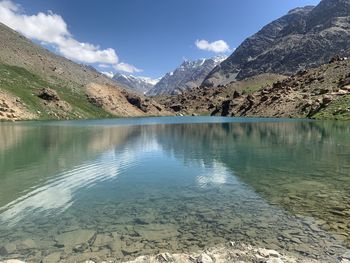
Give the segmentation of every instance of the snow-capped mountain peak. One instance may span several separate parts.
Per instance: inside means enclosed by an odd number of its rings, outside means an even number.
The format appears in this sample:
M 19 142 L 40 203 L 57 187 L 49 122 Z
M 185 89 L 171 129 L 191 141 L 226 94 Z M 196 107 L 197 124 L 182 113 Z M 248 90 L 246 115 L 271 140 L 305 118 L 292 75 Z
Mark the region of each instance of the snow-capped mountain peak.
M 147 94 L 151 95 L 168 94 L 175 94 L 180 93 L 184 90 L 192 88 L 200 85 L 205 78 L 211 71 L 215 67 L 227 58 L 223 56 L 218 56 L 213 58 L 204 58 L 192 61 L 188 60 L 184 60 L 182 64 L 178 68 L 173 71 L 166 74 Z
M 159 82 L 160 79 L 154 79 L 147 77 L 129 75 L 118 73 L 116 73 L 113 78 L 114 81 L 120 85 L 128 89 L 130 89 L 141 93 L 145 93 L 151 89 L 155 85 Z

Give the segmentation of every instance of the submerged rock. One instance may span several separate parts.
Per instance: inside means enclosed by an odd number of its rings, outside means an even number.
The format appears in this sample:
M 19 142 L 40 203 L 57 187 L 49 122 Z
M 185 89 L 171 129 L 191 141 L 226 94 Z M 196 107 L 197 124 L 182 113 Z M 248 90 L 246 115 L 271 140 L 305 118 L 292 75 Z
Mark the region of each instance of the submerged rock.
M 5 244 L 4 246 L 0 247 L 0 254 L 1 256 L 5 256 L 9 254 L 13 254 L 11 253 L 15 252 L 16 248 L 16 245 L 12 243 L 8 243 L 10 244 Z
M 55 242 L 56 240 L 57 244 L 62 245 L 65 247 L 71 247 L 71 248 L 82 244 L 87 243 L 94 237 L 95 233 L 95 231 L 89 230 L 74 230 L 76 231 L 67 232 L 59 235 L 55 237 Z
M 55 252 L 53 253 L 52 253 L 46 256 L 42 259 L 41 263 L 55 263 L 59 262 L 59 261 L 61 257 L 61 253 L 59 252 Z
M 24 240 L 23 240 L 16 244 L 18 250 L 19 249 L 32 249 L 37 247 L 36 242 L 31 239 L 26 239 Z

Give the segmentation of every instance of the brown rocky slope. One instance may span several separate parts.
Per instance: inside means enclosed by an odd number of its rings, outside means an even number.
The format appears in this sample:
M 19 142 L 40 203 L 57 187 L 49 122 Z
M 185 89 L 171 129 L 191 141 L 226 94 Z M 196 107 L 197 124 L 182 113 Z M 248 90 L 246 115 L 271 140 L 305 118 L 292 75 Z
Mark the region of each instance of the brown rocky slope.
M 215 88 L 200 88 L 194 89 L 185 94 L 172 97 L 164 98 L 159 99 L 168 109 L 183 115 L 194 114 L 226 116 L 276 117 L 330 119 L 350 120 L 350 60 L 345 58 L 335 57 L 328 63 L 314 69 L 300 71 L 296 74 L 281 80 L 252 92 L 248 89 L 242 91 L 237 88 L 239 82 Z

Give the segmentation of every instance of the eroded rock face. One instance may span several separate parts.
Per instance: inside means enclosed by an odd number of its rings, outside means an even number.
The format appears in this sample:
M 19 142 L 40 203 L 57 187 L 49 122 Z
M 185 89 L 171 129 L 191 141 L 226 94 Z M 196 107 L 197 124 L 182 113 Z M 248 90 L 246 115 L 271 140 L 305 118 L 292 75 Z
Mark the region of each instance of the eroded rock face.
M 276 73 L 286 75 L 292 75 L 302 69 L 315 67 L 328 62 L 337 54 L 341 57 L 350 55 L 350 0 L 322 0 L 319 5 L 315 7 L 309 6 L 292 10 L 286 15 L 265 26 L 264 28 L 254 35 L 246 39 L 235 51 L 232 55 L 215 68 L 206 78 L 202 84 L 206 86 L 215 86 L 228 83 L 233 80 L 238 79 L 242 79 L 263 73 Z

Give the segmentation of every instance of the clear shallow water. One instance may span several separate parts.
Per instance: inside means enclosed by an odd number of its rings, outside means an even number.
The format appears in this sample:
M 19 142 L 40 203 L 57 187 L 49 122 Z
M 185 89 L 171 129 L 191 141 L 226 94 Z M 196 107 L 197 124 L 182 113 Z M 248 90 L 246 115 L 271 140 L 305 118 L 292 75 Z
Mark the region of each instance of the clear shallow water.
M 164 251 L 186 252 L 214 246 L 230 241 L 240 241 L 255 245 L 297 253 L 334 263 L 349 243 L 350 227 L 350 124 L 340 122 L 321 122 L 256 119 L 207 118 L 198 117 L 194 118 L 160 118 L 65 122 L 39 122 L 0 125 L 0 244 L 6 246 L 6 251 L 2 250 L 0 258 L 21 258 L 36 263 L 46 256 L 53 255 L 67 262 L 74 262 L 92 257 L 102 259 L 126 259 L 145 254 L 152 254 Z

